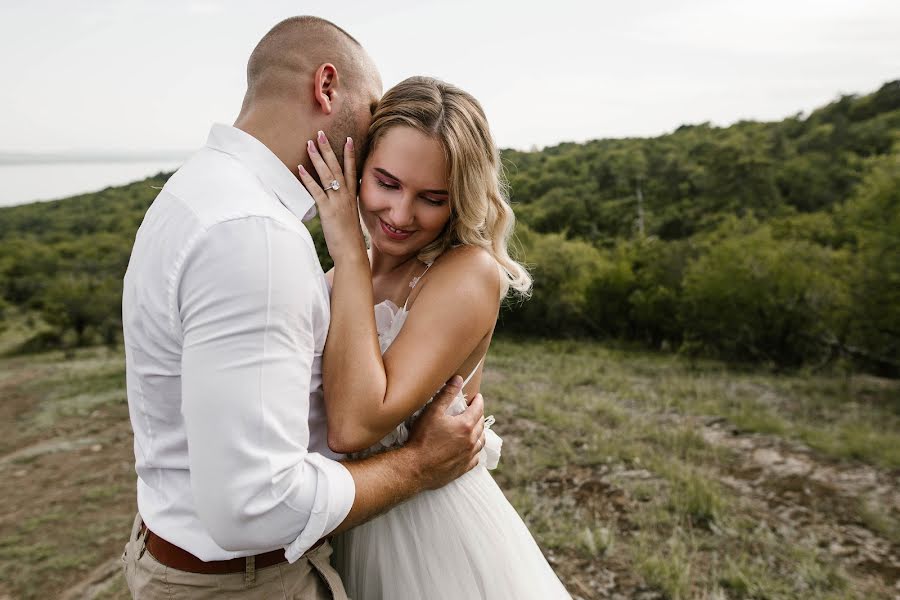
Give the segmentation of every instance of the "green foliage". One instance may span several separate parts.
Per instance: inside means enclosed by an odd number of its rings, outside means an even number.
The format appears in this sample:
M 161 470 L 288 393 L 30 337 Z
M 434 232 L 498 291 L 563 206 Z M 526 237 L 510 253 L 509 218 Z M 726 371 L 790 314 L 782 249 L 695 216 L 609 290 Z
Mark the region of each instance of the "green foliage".
M 43 300 L 44 316 L 47 322 L 61 331 L 72 331 L 75 336 L 75 345 L 83 346 L 99 337 L 104 342 L 111 345 L 115 344 L 121 325 L 121 313 L 120 309 L 122 289 L 121 283 L 118 279 L 93 277 L 84 273 L 63 274 L 53 280 L 46 290 Z
M 863 174 L 863 158 L 889 153 L 900 128 L 900 81 L 893 81 L 867 97 L 846 96 L 804 118 L 794 117 L 775 123 L 741 122 L 723 129 L 704 124 L 682 127 L 671 134 L 651 139 L 596 140 L 582 144 L 563 144 L 533 153 L 505 151 L 503 155 L 518 215 L 537 232 L 563 232 L 569 237 L 579 237 L 608 247 L 635 233 L 638 216 L 637 189 L 642 190 L 645 233 L 669 240 L 687 238 L 700 231 L 712 231 L 724 216 L 753 214 L 765 220 L 792 208 L 804 212 L 825 210 L 847 200 Z
M 588 310 L 593 319 L 595 333 L 608 337 L 626 337 L 633 334 L 629 317 L 630 309 L 629 299 L 637 284 L 637 276 L 634 270 L 634 264 L 630 244 L 622 243 L 612 251 L 608 252 L 606 258 L 594 272 L 587 291 Z
M 601 265 L 600 252 L 586 242 L 578 240 L 568 240 L 561 234 L 537 235 L 521 226 L 518 235 L 524 249 L 522 257 L 534 276 L 533 299 L 507 313 L 503 320 L 505 326 L 526 333 L 542 335 L 577 334 L 578 328 L 591 321 L 586 304 L 587 291 L 593 272 Z
M 846 96 L 803 119 L 799 115 L 777 123 L 741 122 L 724 129 L 704 124 L 680 127 L 675 133 L 653 139 L 598 140 L 584 144 L 563 144 L 534 153 L 504 152 L 517 215 L 533 230 L 523 237 L 535 279 L 535 295 L 525 307 L 504 313 L 504 328 L 538 334 L 612 337 L 732 359 L 790 366 L 821 363 L 847 356 L 859 366 L 889 374 L 900 374 L 900 302 L 898 150 L 893 143 L 900 138 L 900 82 L 894 81 L 865 97 Z
M 122 281 L 136 231 L 147 209 L 168 177 L 160 174 L 140 182 L 54 202 L 45 202 L 0 209 L 0 292 L 5 301 L 26 310 L 37 311 L 51 330 L 38 331 L 21 347 L 21 351 L 37 351 L 60 346 L 79 346 L 97 343 L 116 344 L 121 335 L 121 297 Z
M 846 310 L 848 289 L 845 274 L 846 254 L 802 240 L 776 240 L 768 226 L 762 226 L 747 234 L 729 236 L 713 245 L 706 254 L 692 263 L 685 274 L 682 310 L 686 339 L 698 342 L 715 353 L 727 358 L 762 360 L 777 364 L 795 365 L 820 359 L 837 337 L 835 327 Z
M 520 257 L 535 277 L 532 299 L 503 307 L 499 330 L 531 335 L 614 338 L 659 348 L 783 366 L 818 365 L 834 360 L 886 374 L 900 375 L 900 81 L 893 81 L 868 96 L 844 96 L 804 117 L 799 115 L 771 123 L 743 121 L 722 129 L 707 123 L 680 127 L 670 134 L 650 139 L 612 139 L 562 144 L 534 152 L 504 151 L 502 155 L 519 224 Z M 161 174 L 148 180 L 66 200 L 0 209 L 0 313 L 34 314 L 45 325 L 20 349 L 116 342 L 121 325 L 119 302 L 121 283 L 136 229 L 167 175 Z M 324 268 L 332 266 L 317 220 L 308 224 Z
M 850 343 L 887 371 L 896 371 L 900 358 L 900 153 L 896 153 L 872 160 L 870 173 L 841 213 L 844 223 L 857 248 L 853 272 L 849 281 L 852 298 L 851 311 L 852 325 L 848 335 Z

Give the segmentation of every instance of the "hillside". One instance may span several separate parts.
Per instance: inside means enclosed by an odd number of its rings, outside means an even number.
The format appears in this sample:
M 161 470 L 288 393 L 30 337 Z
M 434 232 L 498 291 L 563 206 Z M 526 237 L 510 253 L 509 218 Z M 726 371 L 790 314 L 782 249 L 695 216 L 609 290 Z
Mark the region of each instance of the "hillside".
M 900 570 L 900 382 L 864 375 L 783 375 L 732 369 L 721 363 L 653 353 L 615 350 L 588 341 L 495 341 L 488 357 L 482 389 L 503 441 L 503 455 L 495 477 L 575 599 L 708 600 L 832 600 L 896 598 Z M 83 600 L 130 598 L 121 575 L 121 551 L 135 511 L 133 448 L 125 394 L 123 352 L 100 347 L 0 359 L 0 483 L 5 495 L 0 521 L 0 598 Z
M 487 360 L 481 389 L 505 446 L 495 478 L 576 600 L 599 598 L 669 600 L 897 598 L 900 582 L 900 241 L 900 81 L 867 95 L 844 97 L 812 113 L 773 123 L 738 123 L 728 127 L 686 126 L 662 137 L 565 144 L 535 152 L 502 152 L 520 224 L 518 250 L 536 277 L 533 298 L 506 306 Z M 0 209 L 0 440 L 0 486 L 5 494 L 0 520 L 0 599 L 118 600 L 130 597 L 121 574 L 121 550 L 135 510 L 133 444 L 125 394 L 120 312 L 121 281 L 135 233 L 166 175 L 59 201 Z M 310 224 L 324 265 L 329 263 L 317 222 Z
M 900 80 L 865 96 L 845 96 L 813 112 L 770 123 L 740 122 L 722 129 L 705 124 L 686 126 L 657 138 L 599 140 L 581 144 L 564 144 L 533 152 L 503 151 L 513 203 L 519 217 L 519 253 L 535 274 L 534 296 L 526 303 L 505 308 L 500 331 L 542 336 L 624 340 L 654 348 L 782 367 L 835 365 L 895 376 L 900 374 L 900 174 Z M 0 327 L 26 328 L 24 343 L 5 350 L 19 352 L 117 342 L 120 333 L 119 300 L 122 279 L 135 230 L 166 177 L 164 173 L 144 181 L 63 200 L 0 209 Z M 329 263 L 317 223 L 312 224 L 324 265 Z

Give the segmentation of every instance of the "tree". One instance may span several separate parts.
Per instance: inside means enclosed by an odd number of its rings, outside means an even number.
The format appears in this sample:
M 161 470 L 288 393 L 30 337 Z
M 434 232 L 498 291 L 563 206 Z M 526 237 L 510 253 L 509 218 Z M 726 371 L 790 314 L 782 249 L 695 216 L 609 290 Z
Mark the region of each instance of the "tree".
M 845 225 L 854 236 L 857 247 L 856 266 L 849 284 L 852 294 L 852 326 L 849 340 L 852 346 L 863 350 L 863 355 L 857 357 L 874 364 L 883 372 L 895 374 L 900 373 L 900 152 L 895 151 L 892 155 L 871 160 L 871 169 L 855 196 L 840 213 Z
M 44 303 L 43 314 L 45 321 L 56 328 L 60 336 L 70 331 L 75 334 L 75 346 L 83 346 L 98 340 L 87 334 L 91 333 L 110 344 L 121 329 L 121 283 L 108 279 L 100 279 L 81 274 L 65 274 L 55 279 L 47 290 Z
M 846 272 L 847 252 L 828 249 L 806 241 L 774 239 L 770 226 L 764 225 L 745 235 L 728 237 L 711 247 L 708 253 L 690 264 L 685 275 L 682 311 L 686 341 L 724 358 L 765 361 L 780 365 L 795 365 L 819 361 L 828 356 L 834 340 L 839 337 L 849 300 Z

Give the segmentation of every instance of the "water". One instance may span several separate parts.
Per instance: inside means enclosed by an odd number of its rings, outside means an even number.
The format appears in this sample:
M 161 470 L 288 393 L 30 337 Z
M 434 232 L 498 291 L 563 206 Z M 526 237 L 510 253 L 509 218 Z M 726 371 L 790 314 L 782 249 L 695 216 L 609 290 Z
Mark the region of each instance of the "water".
M 180 167 L 181 161 L 175 160 L 162 161 L 41 163 L 13 165 L 0 165 L 0 206 L 9 206 L 37 201 L 58 199 L 78 194 L 97 191 L 110 186 L 122 185 L 146 178 L 162 171 L 171 172 Z

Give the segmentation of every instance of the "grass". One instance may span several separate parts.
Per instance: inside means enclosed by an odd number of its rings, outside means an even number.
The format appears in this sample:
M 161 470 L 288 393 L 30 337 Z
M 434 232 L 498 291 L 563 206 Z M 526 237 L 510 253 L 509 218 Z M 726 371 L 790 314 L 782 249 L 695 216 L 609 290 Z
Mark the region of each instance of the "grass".
M 522 417 L 541 423 L 537 429 L 514 431 L 498 477 L 505 490 L 527 490 L 510 495 L 543 545 L 582 561 L 605 562 L 613 557 L 592 544 L 586 532 L 608 527 L 625 570 L 637 571 L 647 585 L 668 598 L 805 598 L 890 597 L 889 582 L 847 571 L 836 558 L 809 546 L 809 534 L 800 526 L 785 529 L 776 519 L 762 527 L 769 506 L 750 500 L 723 483 L 745 458 L 733 449 L 710 444 L 701 433 L 703 421 L 721 420 L 741 436 L 765 435 L 788 444 L 809 444 L 825 465 L 843 461 L 890 469 L 900 467 L 895 450 L 900 447 L 900 421 L 892 398 L 900 393 L 900 383 L 866 377 L 782 375 L 732 369 L 710 361 L 689 363 L 677 357 L 619 350 L 590 343 L 498 341 L 494 344 L 483 389 L 488 411 L 496 414 L 501 435 Z M 535 480 L 538 472 L 585 467 L 622 491 L 629 501 L 623 515 L 592 514 L 592 505 L 550 498 Z M 862 500 L 854 518 L 891 542 L 894 538 L 899 515 Z M 839 522 L 848 515 L 825 515 Z
M 860 499 L 856 508 L 856 512 L 862 524 L 870 530 L 876 533 L 893 544 L 900 546 L 900 522 L 895 515 L 891 515 L 891 508 L 865 499 Z
M 690 597 L 691 591 L 691 574 L 693 563 L 691 553 L 687 545 L 680 536 L 674 536 L 659 547 L 657 540 L 643 539 L 639 547 L 639 555 L 636 565 L 638 570 L 651 586 L 662 592 L 666 598 L 673 600 L 683 600 Z
M 668 498 L 668 507 L 673 513 L 685 517 L 693 526 L 707 527 L 715 523 L 722 514 L 727 502 L 718 485 L 712 480 L 688 467 L 681 466 L 673 467 L 670 462 L 654 470 L 672 483 Z
M 737 441 L 801 447 L 817 464 L 830 469 L 867 469 L 885 481 L 895 481 L 900 462 L 900 383 L 866 376 L 779 374 L 729 368 L 723 364 L 566 341 L 530 342 L 495 340 L 482 386 L 487 410 L 498 418 L 495 429 L 504 439 L 504 454 L 495 476 L 569 588 L 585 599 L 599 594 L 594 586 L 612 571 L 619 595 L 688 599 L 764 598 L 781 599 L 892 598 L 889 568 L 881 575 L 860 569 L 827 549 L 848 524 L 864 528 L 889 546 L 900 544 L 900 514 L 867 487 L 852 497 L 806 496 L 804 482 L 758 481 L 758 469 L 746 474 L 753 448 L 718 443 L 706 435 L 707 423 L 718 422 Z M 6 495 L 0 526 L 0 597 L 35 598 L 55 597 L 119 554 L 134 512 L 134 478 L 121 353 L 88 348 L 67 359 L 61 352 L 0 359 L 0 385 L 7 415 L 0 446 L 5 453 L 55 440 L 70 444 L 0 464 L 0 480 Z M 96 596 L 107 600 L 129 597 L 118 575 Z
M 0 483 L 4 490 L 4 509 L 0 524 L 0 595 L 29 600 L 54 597 L 121 550 L 122 536 L 134 514 L 134 474 L 130 432 L 124 388 L 122 353 L 100 348 L 80 350 L 70 359 L 60 352 L 0 359 L 0 393 L 4 400 L 2 409 L 7 417 L 0 426 L 0 451 L 6 455 L 28 449 L 22 457 L 0 463 Z

